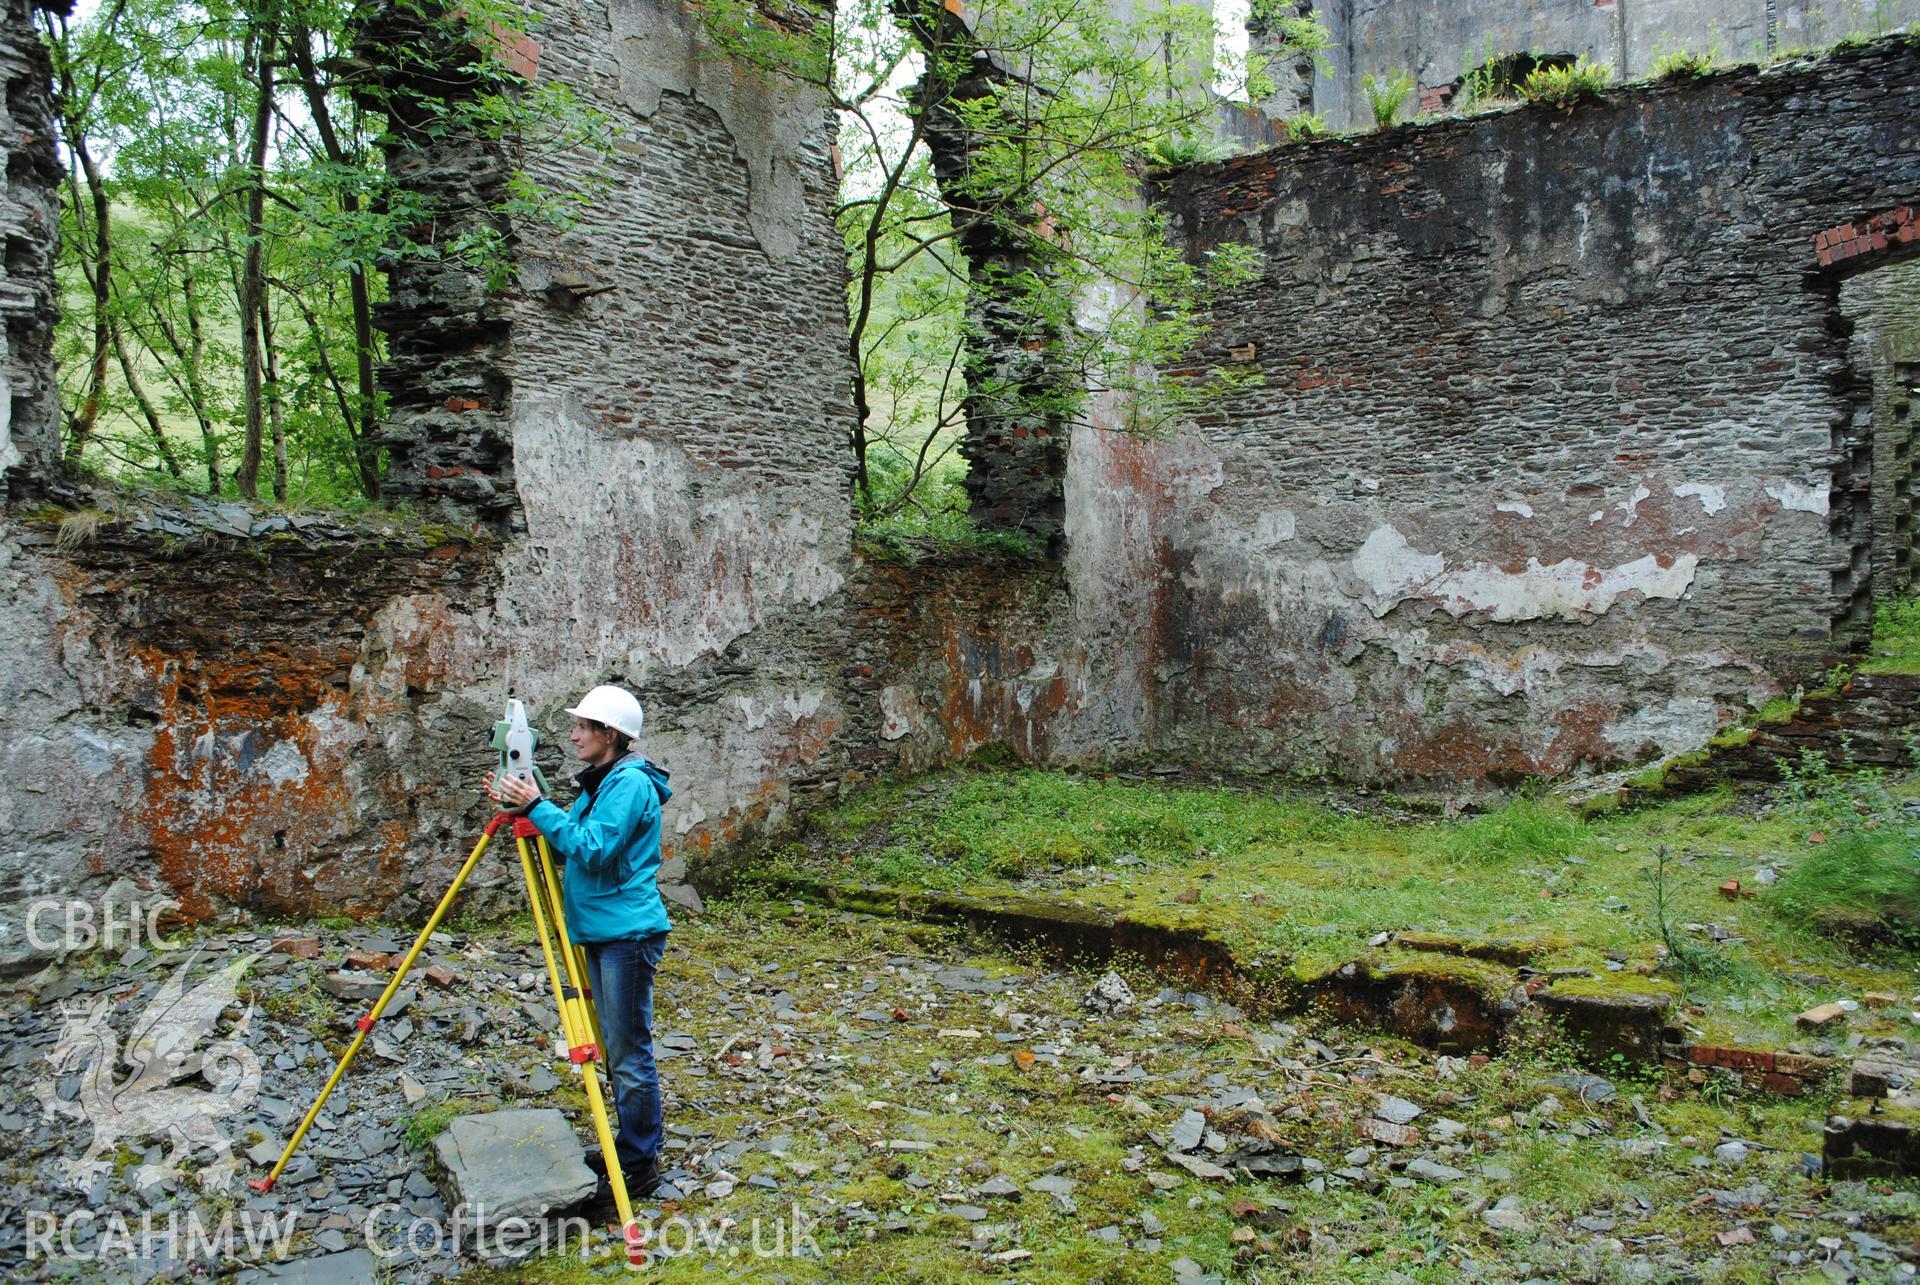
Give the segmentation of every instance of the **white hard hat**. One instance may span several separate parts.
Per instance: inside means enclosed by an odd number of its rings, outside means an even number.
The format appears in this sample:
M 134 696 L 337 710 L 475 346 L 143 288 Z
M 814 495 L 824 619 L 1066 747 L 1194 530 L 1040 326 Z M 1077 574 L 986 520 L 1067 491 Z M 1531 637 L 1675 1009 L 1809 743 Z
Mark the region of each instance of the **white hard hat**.
M 564 712 L 577 717 L 601 723 L 631 738 L 636 738 L 640 735 L 643 723 L 643 710 L 637 698 L 623 688 L 610 685 L 595 686 L 584 696 L 576 707 L 569 708 Z

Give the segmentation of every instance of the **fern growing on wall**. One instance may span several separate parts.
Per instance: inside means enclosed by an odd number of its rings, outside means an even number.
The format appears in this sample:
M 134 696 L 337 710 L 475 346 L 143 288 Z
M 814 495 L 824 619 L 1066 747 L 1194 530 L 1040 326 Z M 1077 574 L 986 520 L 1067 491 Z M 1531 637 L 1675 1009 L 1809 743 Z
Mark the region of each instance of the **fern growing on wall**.
M 1519 87 L 1520 94 L 1528 100 L 1568 109 L 1579 100 L 1597 94 L 1613 82 L 1614 68 L 1610 63 L 1592 63 L 1583 55 L 1569 65 L 1537 67 L 1529 73 Z
M 1380 78 L 1369 72 L 1364 76 L 1362 87 L 1377 127 L 1384 130 L 1393 124 L 1403 105 L 1415 88 L 1414 77 L 1403 71 L 1394 71 Z

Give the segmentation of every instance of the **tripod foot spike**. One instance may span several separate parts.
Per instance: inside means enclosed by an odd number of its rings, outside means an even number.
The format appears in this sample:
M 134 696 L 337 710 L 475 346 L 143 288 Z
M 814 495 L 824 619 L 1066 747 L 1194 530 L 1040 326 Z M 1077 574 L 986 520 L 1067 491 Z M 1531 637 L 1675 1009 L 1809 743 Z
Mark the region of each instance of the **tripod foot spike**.
M 250 1189 L 263 1194 L 269 1192 L 274 1185 L 274 1179 L 270 1177 L 248 1180 L 248 1185 Z
M 645 1266 L 649 1258 L 646 1248 L 648 1237 L 646 1229 L 636 1220 L 626 1224 L 622 1231 L 629 1263 Z

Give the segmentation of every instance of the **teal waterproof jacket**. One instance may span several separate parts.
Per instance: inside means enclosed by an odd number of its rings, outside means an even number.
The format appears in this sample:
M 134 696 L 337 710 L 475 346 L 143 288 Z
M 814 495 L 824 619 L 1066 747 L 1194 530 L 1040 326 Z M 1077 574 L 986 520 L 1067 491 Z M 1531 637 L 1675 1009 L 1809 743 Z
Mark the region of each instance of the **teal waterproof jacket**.
M 672 929 L 655 879 L 661 861 L 662 805 L 671 795 L 667 772 L 632 751 L 612 764 L 596 786 L 585 787 L 567 812 L 544 798 L 532 804 L 526 815 L 546 837 L 555 857 L 563 863 L 563 910 L 573 940 L 594 943 L 636 939 Z

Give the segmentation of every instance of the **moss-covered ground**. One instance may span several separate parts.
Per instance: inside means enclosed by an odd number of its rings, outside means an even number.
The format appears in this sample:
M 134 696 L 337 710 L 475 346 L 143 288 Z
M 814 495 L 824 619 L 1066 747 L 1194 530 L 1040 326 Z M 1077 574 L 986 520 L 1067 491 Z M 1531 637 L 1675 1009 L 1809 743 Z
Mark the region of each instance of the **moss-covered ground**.
M 1684 1019 L 1701 1040 L 1780 1047 L 1813 1043 L 1793 1018 L 1816 1003 L 1891 992 L 1899 1005 L 1850 1015 L 1851 1035 L 1908 1035 L 1920 959 L 1898 935 L 1876 946 L 1871 924 L 1849 939 L 1847 916 L 1826 903 L 1852 900 L 1856 918 L 1894 901 L 1903 880 L 1920 902 L 1920 789 L 1912 776 L 1872 778 L 1866 790 L 1818 771 L 1771 798 L 1721 791 L 1591 820 L 1552 800 L 1522 799 L 1483 815 L 1447 820 L 1376 798 L 1172 785 L 1114 775 L 961 768 L 873 789 L 820 816 L 807 837 L 776 854 L 769 870 L 843 882 L 1033 897 L 1214 935 L 1249 967 L 1308 980 L 1371 953 L 1406 962 L 1398 945 L 1380 945 L 1382 933 L 1426 939 L 1428 949 L 1500 956 L 1542 970 L 1587 969 L 1596 981 L 1640 988 L 1657 977 L 1685 992 Z
M 1912 1184 L 1827 1183 L 1802 1166 L 1830 1101 L 1676 1091 L 1651 1073 L 1613 1074 L 1615 1097 L 1584 1102 L 1566 1049 L 1531 1027 L 1491 1060 L 1453 1059 L 1313 1020 L 1263 1022 L 1132 972 L 1136 1003 L 1116 1014 L 1091 1012 L 1083 1002 L 1093 975 L 988 951 L 952 930 L 749 897 L 682 924 L 662 968 L 657 1031 L 691 1035 L 699 1053 L 661 1062 L 673 1135 L 667 1162 L 695 1167 L 685 1200 L 642 1206 L 656 1243 L 679 1251 L 648 1269 L 654 1280 L 963 1281 L 986 1275 L 1049 1281 L 1173 1281 L 1177 1263 L 1228 1281 L 1816 1280 L 1841 1247 L 1865 1279 L 1895 1280 L 1896 1251 L 1920 1236 L 1920 1195 Z M 1194 1178 L 1166 1159 L 1164 1138 L 1192 1107 L 1233 1147 L 1256 1137 L 1311 1160 L 1305 1181 Z M 621 1273 L 610 1247 L 461 1276 L 469 1282 L 592 1281 Z M 1357 1130 L 1384 1094 L 1417 1104 L 1419 1140 L 1400 1147 L 1369 1144 Z M 769 1254 L 774 1226 L 794 1227 L 797 1209 L 811 1244 L 805 1255 Z M 940 985 L 957 965 L 1013 984 L 982 994 Z M 724 1162 L 732 1190 L 709 1196 L 716 1143 L 746 1148 Z M 1458 1171 L 1423 1178 L 1414 1158 Z M 1893 1249 L 1868 1258 L 1853 1236 Z M 1067 1202 L 1044 1189 L 1066 1179 Z M 1745 1155 L 1715 1151 L 1739 1138 Z

